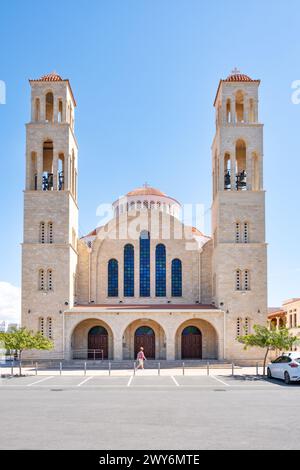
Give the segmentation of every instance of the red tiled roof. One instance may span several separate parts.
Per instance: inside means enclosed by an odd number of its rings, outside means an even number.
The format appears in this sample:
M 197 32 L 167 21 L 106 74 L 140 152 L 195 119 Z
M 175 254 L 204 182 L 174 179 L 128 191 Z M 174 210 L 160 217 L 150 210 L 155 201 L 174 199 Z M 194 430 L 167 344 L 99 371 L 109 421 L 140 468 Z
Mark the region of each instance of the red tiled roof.
M 43 81 L 52 82 L 59 81 L 63 81 L 63 79 L 55 72 L 51 72 L 50 74 L 44 75 L 38 79 L 32 80 L 33 81 Z
M 232 73 L 224 80 L 222 81 L 231 82 L 253 82 L 258 81 L 251 78 L 247 75 L 239 73 Z
M 279 310 L 275 312 L 273 310 L 273 312 L 268 314 L 268 319 L 272 319 L 278 317 L 285 317 L 286 313 L 286 312 L 282 310 Z

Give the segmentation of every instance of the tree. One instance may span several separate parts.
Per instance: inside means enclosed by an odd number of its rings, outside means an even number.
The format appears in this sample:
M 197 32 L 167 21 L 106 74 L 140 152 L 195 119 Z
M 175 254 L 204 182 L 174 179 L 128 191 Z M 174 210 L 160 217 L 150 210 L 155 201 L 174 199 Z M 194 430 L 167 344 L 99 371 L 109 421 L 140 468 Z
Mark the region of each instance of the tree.
M 37 349 L 40 350 L 49 350 L 53 348 L 53 342 L 47 338 L 44 337 L 40 332 L 34 333 L 34 332 L 23 327 L 24 328 L 14 328 L 8 332 L 0 332 L 0 341 L 6 349 L 10 350 L 14 350 L 18 355 L 19 359 L 19 375 L 21 375 L 21 366 L 22 352 L 25 350 Z
M 241 336 L 237 338 L 240 343 L 244 344 L 244 349 L 248 349 L 248 347 L 257 347 L 265 349 L 265 353 L 263 365 L 263 375 L 265 375 L 265 370 L 267 358 L 270 350 L 278 349 L 281 350 L 291 350 L 292 346 L 298 341 L 298 337 L 290 335 L 289 330 L 285 326 L 278 329 L 273 328 L 269 329 L 265 326 L 261 325 L 253 325 L 254 333 Z

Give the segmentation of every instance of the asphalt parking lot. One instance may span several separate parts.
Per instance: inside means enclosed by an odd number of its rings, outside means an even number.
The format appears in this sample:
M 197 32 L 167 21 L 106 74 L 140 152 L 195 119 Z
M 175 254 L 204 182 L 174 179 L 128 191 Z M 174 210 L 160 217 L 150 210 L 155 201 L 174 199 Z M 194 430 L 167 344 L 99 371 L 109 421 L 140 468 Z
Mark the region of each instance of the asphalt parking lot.
M 1 379 L 0 392 L 0 449 L 175 449 L 300 449 L 300 434 L 298 419 L 300 384 L 285 385 L 282 381 L 270 381 L 252 376 L 144 376 L 140 375 L 133 376 L 37 376 L 17 377 Z
M 263 379 L 262 377 L 238 375 L 232 376 L 219 376 L 215 375 L 205 376 L 145 376 L 141 375 L 121 376 L 65 376 L 55 375 L 39 376 L 8 377 L 0 379 L 0 391 L 7 388 L 12 389 L 26 388 L 45 389 L 50 389 L 54 387 L 59 387 L 63 389 L 79 389 L 118 388 L 152 388 L 150 389 L 163 388 L 169 389 L 178 388 L 184 388 L 213 389 L 224 388 L 229 389 L 239 387 L 242 389 L 254 388 L 265 389 L 284 387 L 297 387 L 298 383 L 287 386 L 282 381 Z

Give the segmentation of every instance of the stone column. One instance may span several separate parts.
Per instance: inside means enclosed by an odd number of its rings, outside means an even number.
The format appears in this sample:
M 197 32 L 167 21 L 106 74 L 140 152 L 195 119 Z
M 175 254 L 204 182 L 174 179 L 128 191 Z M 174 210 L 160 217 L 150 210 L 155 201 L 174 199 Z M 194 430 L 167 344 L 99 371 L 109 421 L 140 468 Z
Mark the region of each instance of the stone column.
M 166 359 L 169 360 L 175 360 L 175 344 L 176 340 L 175 335 L 173 338 L 172 336 L 167 334 L 166 337 Z
M 220 191 L 224 191 L 224 186 L 225 182 L 224 180 L 225 176 L 224 163 L 224 156 L 223 154 L 219 154 L 217 158 L 217 167 L 215 168 L 216 176 L 215 174 L 216 179 L 218 182 L 218 186 L 216 189 Z M 218 170 L 219 167 L 219 172 Z
M 253 164 L 252 157 L 252 153 L 251 151 L 247 146 L 246 151 L 246 166 L 247 184 L 247 190 L 252 190 L 252 168 Z
M 43 166 L 43 146 L 38 153 L 37 151 L 37 190 L 42 190 L 42 184 Z
M 245 123 L 249 123 L 249 118 L 250 104 L 249 99 L 245 97 L 244 100 L 244 121 Z
M 58 100 L 55 95 L 53 98 L 53 122 L 56 123 L 58 122 Z
M 115 360 L 119 360 L 119 361 L 123 359 L 123 343 L 122 336 L 117 335 L 119 336 L 114 336 L 113 339 L 114 344 L 113 345 L 113 359 Z
M 234 95 L 231 99 L 230 112 L 231 110 L 231 123 L 236 123 L 236 111 L 235 107 L 236 105 L 235 101 L 235 97 Z
M 70 175 L 69 177 L 70 171 L 70 162 L 71 156 L 67 153 L 65 153 L 64 168 L 64 189 L 66 190 L 70 190 Z
M 40 97 L 40 121 L 45 121 L 46 117 L 46 111 L 45 113 L 46 103 L 46 99 L 45 95 Z
M 236 158 L 235 151 L 235 147 L 234 145 L 233 149 L 230 154 L 230 162 L 231 182 L 231 190 L 236 190 Z
M 53 190 L 58 190 L 58 155 L 54 147 L 53 152 L 53 169 L 52 167 L 53 175 Z

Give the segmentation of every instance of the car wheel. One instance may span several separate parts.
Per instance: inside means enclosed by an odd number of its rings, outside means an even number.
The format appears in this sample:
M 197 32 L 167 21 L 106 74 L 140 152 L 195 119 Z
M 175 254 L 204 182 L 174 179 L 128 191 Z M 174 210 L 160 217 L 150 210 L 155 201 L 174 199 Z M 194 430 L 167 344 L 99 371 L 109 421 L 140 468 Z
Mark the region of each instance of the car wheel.
M 272 376 L 270 368 L 267 368 L 267 376 L 269 379 L 273 377 Z
M 284 374 L 284 380 L 286 384 L 290 384 L 291 380 L 290 382 L 290 377 L 288 372 L 286 371 Z

